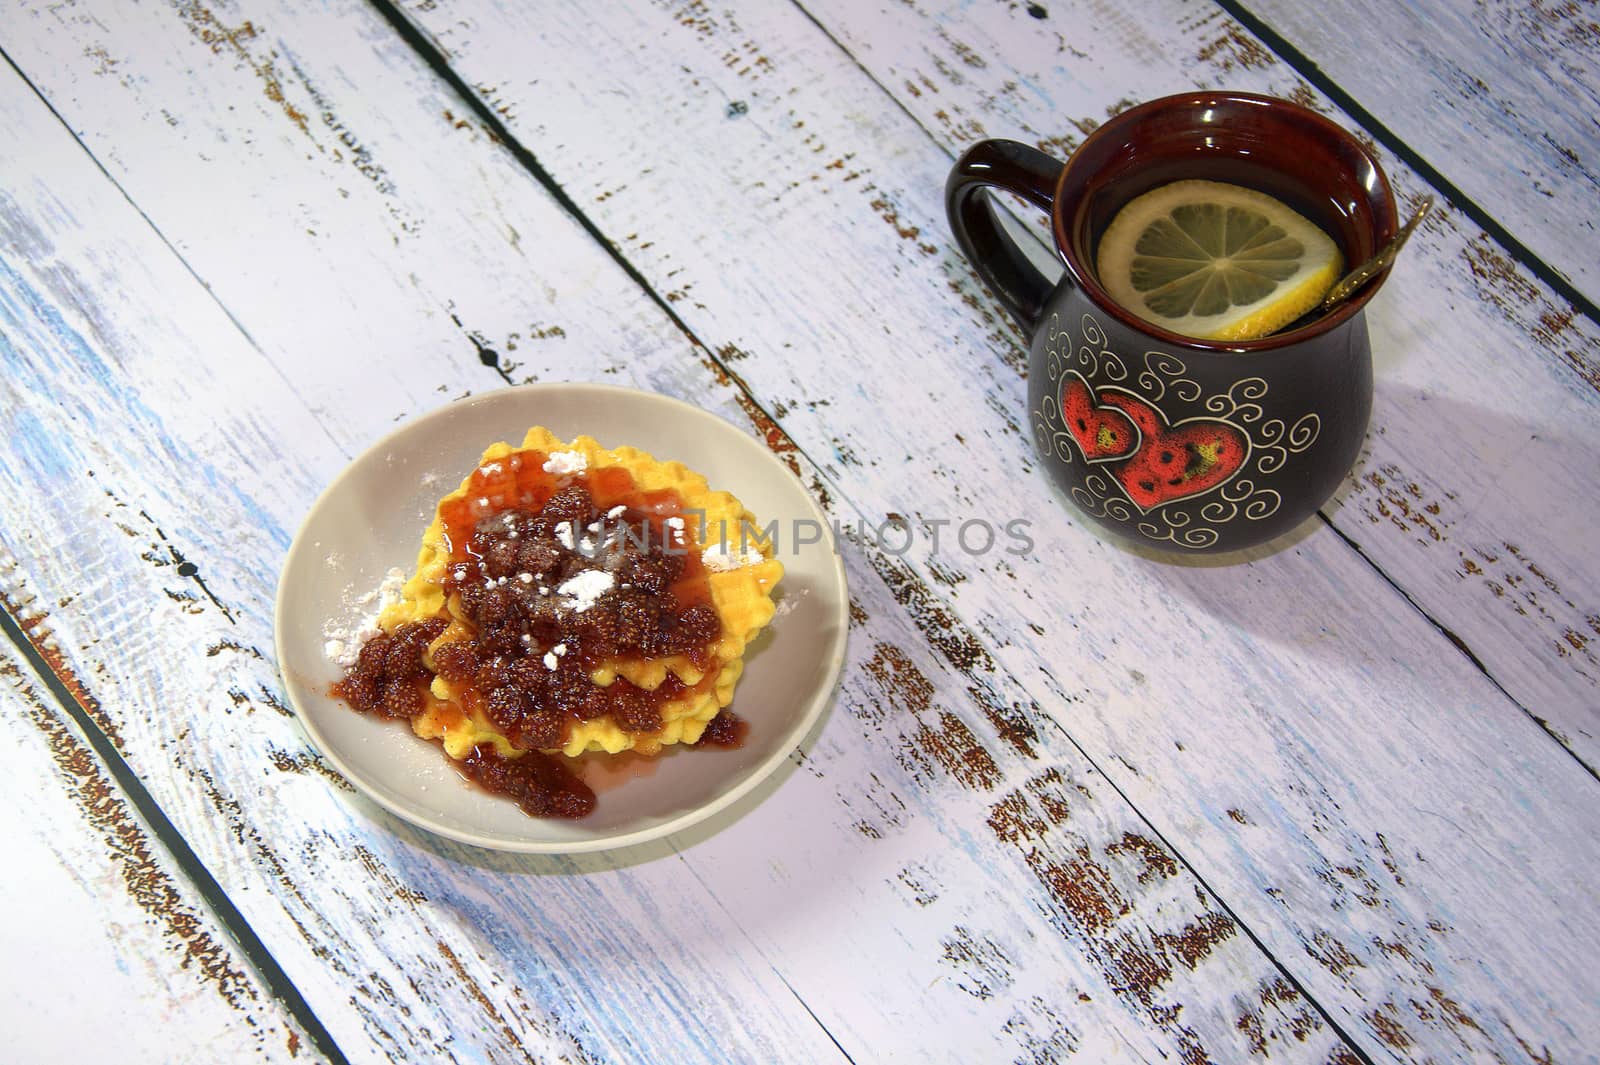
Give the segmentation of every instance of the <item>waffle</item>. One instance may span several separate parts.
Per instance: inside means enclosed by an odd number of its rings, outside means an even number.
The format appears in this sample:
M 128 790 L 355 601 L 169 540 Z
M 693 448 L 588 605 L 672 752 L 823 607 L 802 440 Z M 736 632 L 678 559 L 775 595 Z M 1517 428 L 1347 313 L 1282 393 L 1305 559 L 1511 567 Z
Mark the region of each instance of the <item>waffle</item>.
M 601 661 L 588 670 L 591 683 L 607 688 L 620 678 L 645 691 L 655 691 L 672 676 L 683 689 L 658 707 L 662 728 L 652 732 L 629 731 L 609 715 L 570 722 L 563 745 L 548 752 L 575 756 L 586 751 L 657 753 L 665 745 L 696 742 L 717 713 L 732 702 L 747 645 L 774 616 L 771 596 L 783 572 L 768 543 L 750 535 L 756 520 L 731 493 L 711 491 L 704 477 L 678 462 L 661 462 L 636 448 L 605 449 L 587 435 L 565 443 L 543 428 L 534 427 L 517 449 L 503 442 L 490 446 L 461 486 L 440 501 L 422 541 L 415 572 L 405 584 L 399 601 L 384 611 L 379 626 L 388 633 L 409 622 L 443 617 L 448 626 L 430 645 L 423 663 L 434 670 L 436 653 L 445 645 L 471 639 L 474 631 L 457 594 L 447 590 L 447 573 L 460 560 L 451 558 L 444 515 L 475 493 L 482 514 L 491 515 L 516 503 L 484 472 L 515 467 L 523 453 L 582 457 L 583 479 L 607 468 L 621 468 L 631 475 L 640 493 L 670 488 L 681 499 L 683 512 L 703 511 L 705 524 L 696 528 L 697 518 L 684 522 L 685 548 L 700 554 L 709 545 L 708 563 L 714 563 L 721 544 L 731 549 L 730 564 L 705 566 L 710 603 L 720 623 L 720 636 L 709 648 L 701 667 L 684 654 L 653 658 L 630 657 Z M 477 690 L 435 674 L 422 712 L 412 718 L 413 729 L 423 738 L 439 740 L 451 757 L 464 759 L 476 745 L 492 745 L 501 755 L 514 756 L 520 749 L 489 719 Z

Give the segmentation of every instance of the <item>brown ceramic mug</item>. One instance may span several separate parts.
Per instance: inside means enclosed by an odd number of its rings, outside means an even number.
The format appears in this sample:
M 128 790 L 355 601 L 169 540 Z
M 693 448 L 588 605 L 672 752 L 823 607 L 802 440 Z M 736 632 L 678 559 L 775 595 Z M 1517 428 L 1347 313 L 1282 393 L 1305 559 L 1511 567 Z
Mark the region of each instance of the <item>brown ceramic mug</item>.
M 1388 274 L 1379 274 L 1341 307 L 1263 339 L 1239 342 L 1205 341 L 1165 331 L 1117 305 L 1099 284 L 1092 267 L 1098 239 L 1121 208 L 1144 192 L 1176 180 L 1198 178 L 1251 187 L 1280 199 L 1333 237 L 1351 267 L 1373 256 L 1396 232 L 1396 207 L 1386 177 L 1360 141 L 1328 119 L 1287 101 L 1245 93 L 1196 92 L 1155 100 L 1122 113 L 1093 131 L 1065 164 L 1016 141 L 989 140 L 970 147 L 953 169 L 946 187 L 947 210 L 957 242 L 989 286 L 1030 333 L 1029 418 L 1039 453 L 1060 487 L 1085 515 L 1110 532 L 1153 546 L 1196 553 L 1237 549 L 1270 540 L 1305 520 L 1330 498 L 1360 452 L 1371 410 L 1372 366 L 1364 307 Z M 1059 283 L 1044 277 L 996 222 L 987 187 L 1013 192 L 1049 213 L 1057 253 L 1066 267 Z

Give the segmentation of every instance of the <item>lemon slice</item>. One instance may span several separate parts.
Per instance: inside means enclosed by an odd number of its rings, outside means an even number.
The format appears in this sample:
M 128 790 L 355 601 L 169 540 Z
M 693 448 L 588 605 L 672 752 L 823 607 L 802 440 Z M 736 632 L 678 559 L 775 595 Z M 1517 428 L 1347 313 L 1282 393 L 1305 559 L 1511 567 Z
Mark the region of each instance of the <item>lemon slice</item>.
M 1161 186 L 1134 199 L 1118 213 L 1100 241 L 1097 266 L 1100 282 L 1115 301 L 1144 320 L 1173 332 L 1202 339 L 1248 341 L 1281 329 L 1315 307 L 1340 276 L 1344 260 L 1336 244 L 1325 232 L 1280 201 L 1253 189 L 1205 180 L 1185 180 Z

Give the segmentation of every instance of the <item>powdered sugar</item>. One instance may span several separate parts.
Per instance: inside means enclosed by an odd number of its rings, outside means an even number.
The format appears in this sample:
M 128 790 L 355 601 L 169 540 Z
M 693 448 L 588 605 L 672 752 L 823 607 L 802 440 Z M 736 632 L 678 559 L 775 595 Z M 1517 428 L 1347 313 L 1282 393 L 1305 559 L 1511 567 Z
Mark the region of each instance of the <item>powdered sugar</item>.
M 785 595 L 775 601 L 774 608 L 774 618 L 781 618 L 792 612 L 798 604 L 799 599 L 804 597 L 809 593 L 809 589 L 801 589 L 798 595 Z
M 752 548 L 736 548 L 724 540 L 707 548 L 702 554 L 702 562 L 707 570 L 714 572 L 724 572 L 747 566 L 754 565 L 764 561 L 764 556 L 758 551 Z
M 557 590 L 565 599 L 560 605 L 565 608 L 580 612 L 590 609 L 608 591 L 614 586 L 614 575 L 604 570 L 586 570 L 573 576 L 561 584 Z
M 586 455 L 581 451 L 554 451 L 548 457 L 542 468 L 545 472 L 557 475 L 569 475 L 581 472 L 587 469 L 588 464 Z
M 400 600 L 407 574 L 396 566 L 387 572 L 378 589 L 370 590 L 358 597 L 347 594 L 344 600 L 347 616 L 343 621 L 330 619 L 323 627 L 325 657 L 346 670 L 356 663 L 363 644 L 381 632 L 378 621 L 384 609 Z M 361 615 L 351 619 L 350 614 Z

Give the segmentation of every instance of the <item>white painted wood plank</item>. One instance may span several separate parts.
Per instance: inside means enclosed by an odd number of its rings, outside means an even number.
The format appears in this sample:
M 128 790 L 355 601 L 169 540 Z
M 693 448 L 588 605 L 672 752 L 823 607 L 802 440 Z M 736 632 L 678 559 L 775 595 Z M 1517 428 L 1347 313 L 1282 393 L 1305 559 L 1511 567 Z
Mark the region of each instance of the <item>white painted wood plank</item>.
M 309 84 L 350 86 L 329 99 L 327 124 L 360 129 L 368 164 L 438 175 L 449 201 L 348 187 L 348 204 L 275 99 L 225 92 L 233 50 L 214 63 L 180 23 L 150 23 L 169 36 L 118 62 L 134 102 L 101 101 L 68 117 L 92 146 L 113 139 L 116 176 L 230 308 L 237 293 L 253 348 L 103 182 L 66 158 L 34 157 L 3 217 L 32 260 L 8 277 L 8 404 L 28 415 L 16 490 L 70 468 L 80 438 L 105 439 L 50 503 L 12 518 L 4 541 L 42 589 L 86 588 L 35 623 L 57 632 L 64 673 L 103 693 L 103 720 L 244 909 L 352 1057 L 511 1057 L 522 1046 L 575 1059 L 826 1058 L 831 1048 L 807 1008 L 867 1057 L 1061 1056 L 1076 1049 L 1088 1060 L 1174 1056 L 1199 1044 L 1242 1054 L 1256 1034 L 1282 1058 L 1325 1060 L 1340 1041 L 1070 747 L 1040 762 L 995 749 L 982 715 L 1011 683 L 999 677 L 980 690 L 937 664 L 888 588 L 853 558 L 866 639 L 836 720 L 849 726 L 826 775 L 792 772 L 781 795 L 715 836 L 691 838 L 682 863 L 665 851 L 572 862 L 494 857 L 421 838 L 326 785 L 289 724 L 273 712 L 275 680 L 263 658 L 272 578 L 290 525 L 344 451 L 332 436 L 371 433 L 442 379 L 448 391 L 495 378 L 419 298 L 447 281 L 500 317 L 483 337 L 502 350 L 527 292 L 566 313 L 563 332 L 591 342 L 547 345 L 523 373 L 596 375 L 660 387 L 736 413 L 738 395 L 694 359 L 694 352 L 481 136 L 456 128 L 427 80 L 358 12 L 335 19 L 304 8 L 292 46 L 252 20 L 253 60 L 234 72 L 249 85 L 267 53 L 297 73 L 277 88 L 290 101 Z M 355 305 L 401 315 L 419 340 L 397 345 L 354 402 L 339 393 L 355 370 L 331 362 L 317 331 L 338 328 L 351 300 L 313 241 L 279 244 L 271 257 L 236 254 L 283 204 L 299 203 L 313 230 L 339 225 L 392 238 L 343 247 L 365 288 Z M 179 126 L 212 123 L 259 154 L 235 172 L 237 221 L 208 227 L 160 187 L 211 158 L 162 117 L 160 86 L 191 85 L 168 66 L 203 65 L 214 95 L 181 98 Z M 924 751 L 919 736 L 945 715 L 984 731 L 958 751 Z M 472 239 L 486 219 L 513 217 L 541 242 L 540 262 L 522 264 L 516 236 Z M 71 21 L 56 27 L 71 54 L 138 36 Z M 71 154 L 15 93 L 6 116 L 33 140 Z M 886 979 L 869 990 L 841 978 L 840 958 Z M 657 905 L 705 890 L 718 901 L 709 912 Z M 461 230 L 429 238 L 394 223 L 399 215 Z M 913 860 L 875 844 L 912 825 Z M 180 723 L 153 710 L 167 705 L 203 708 Z M 648 950 L 644 964 L 623 964 L 619 942 Z M 453 361 L 437 361 L 428 337 L 450 341 Z M 116 263 L 114 289 L 95 274 L 100 263 Z M 167 545 L 200 568 L 181 574 Z M 971 838 L 972 819 L 1002 826 Z M 34 77 L 72 68 L 40 61 Z
M 270 656 L 273 583 L 292 529 L 324 482 L 348 457 L 333 432 L 376 436 L 399 413 L 445 400 L 433 390 L 441 380 L 499 384 L 439 306 L 403 286 L 413 338 L 404 345 L 409 373 L 380 395 L 351 388 L 374 372 L 364 356 L 317 381 L 327 429 L 294 394 L 285 371 L 263 360 L 227 315 L 34 97 L 11 78 L 4 95 L 6 135 L 35 147 L 26 160 L 7 161 L 6 248 L 3 309 L 7 379 L 1 406 L 17 414 L 5 477 L 7 498 L 30 500 L 8 514 L 1 542 L 45 594 L 24 619 L 60 639 L 63 675 L 93 693 L 102 723 L 217 877 L 353 1060 L 626 1061 L 640 1057 L 828 1061 L 838 1052 L 768 966 L 695 907 L 656 912 L 647 900 L 685 895 L 670 866 L 641 879 L 620 871 L 604 883 L 570 878 L 558 891 L 529 872 L 570 873 L 574 865 L 521 866 L 523 887 L 507 902 L 504 870 L 474 868 L 470 847 L 435 855 L 385 825 L 371 807 L 336 787 L 284 709 Z M 625 277 L 585 278 L 583 256 L 605 263 L 526 181 L 498 190 L 494 179 L 516 174 L 502 163 L 497 174 L 477 175 L 479 204 L 500 195 L 515 218 L 543 220 L 546 247 L 577 241 L 578 256 L 559 277 L 579 301 L 614 307 L 636 297 Z M 475 272 L 472 242 L 435 277 L 484 289 L 522 313 L 510 296 L 528 282 L 503 241 L 493 274 Z M 588 344 L 577 357 L 661 345 L 663 331 L 613 314 L 570 331 Z M 298 372 L 330 359 L 312 336 L 365 302 L 329 285 L 286 364 Z M 380 194 L 365 202 L 369 234 L 346 245 L 385 261 L 395 218 Z M 619 931 L 666 961 L 622 967 L 606 946 Z M 282 224 L 268 209 L 237 226 L 209 230 L 233 241 Z M 743 1001 L 719 994 L 686 1009 L 680 988 L 739 987 Z M 179 49 L 155 62 L 188 63 L 189 27 L 172 16 Z M 382 90 L 401 100 L 417 94 L 402 70 Z M 251 255 L 269 288 L 284 260 Z M 292 203 L 305 189 L 281 187 L 281 168 L 258 171 Z M 360 46 L 360 16 L 329 47 Z M 429 105 L 436 144 L 455 132 Z M 272 317 L 293 320 L 305 303 L 283 302 Z M 323 203 L 343 201 L 334 181 L 317 187 Z M 460 193 L 452 188 L 431 219 L 437 223 Z M 192 38 L 197 60 L 214 55 L 203 37 Z M 434 237 L 411 250 L 428 263 Z M 176 552 L 202 568 L 186 577 Z M 448 171 L 448 151 L 426 161 Z
M 1465 644 L 1501 686 L 1592 768 L 1600 764 L 1600 583 L 1587 531 L 1600 516 L 1592 480 L 1600 445 L 1593 430 L 1600 377 L 1600 327 L 1580 317 L 1506 257 L 1484 234 L 1447 207 L 1426 225 L 1370 311 L 1378 383 L 1369 446 L 1325 515 L 1413 599 Z M 1096 1 L 1048 4 L 1049 19 L 1032 19 L 1024 9 L 923 3 L 915 11 L 825 2 L 809 6 L 841 43 L 952 155 L 982 136 L 1019 138 L 1064 156 L 1098 120 L 1136 101 L 1196 86 L 1253 90 L 1288 97 L 1332 113 L 1329 104 L 1216 8 L 1158 0 L 1110 8 Z M 1429 191 L 1412 173 L 1379 153 L 1402 199 Z M 910 223 L 942 233 L 934 205 Z
M 1250 0 L 1242 6 L 1289 43 L 1462 192 L 1491 213 L 1515 237 L 1595 303 L 1600 297 L 1600 273 L 1594 252 L 1600 216 L 1600 23 L 1593 4 L 1553 4 L 1529 0 L 1466 4 L 1441 0 L 1340 0 L 1311 7 L 1288 0 Z
M 524 17 L 512 7 L 458 2 L 415 11 L 467 80 L 493 102 L 572 196 L 750 383 L 859 507 L 939 518 L 952 509 L 1037 518 L 1040 557 L 1061 568 L 1059 584 L 984 560 L 919 558 L 908 588 L 973 625 L 1039 703 L 1056 708 L 1100 762 L 1221 883 L 1253 882 L 1235 902 L 1273 931 L 1268 942 L 1380 1050 L 1519 1054 L 1531 1017 L 1552 1046 L 1584 1047 L 1593 1036 L 1595 986 L 1571 940 L 1596 936 L 1595 907 L 1569 889 L 1600 856 L 1572 810 L 1593 799 L 1594 780 L 1325 531 L 1245 570 L 1182 569 L 1131 557 L 1062 525 L 1024 456 L 1013 336 L 991 316 L 985 345 L 973 345 L 988 303 L 954 328 L 936 309 L 972 284 L 937 243 L 943 224 L 938 192 L 951 157 L 891 113 L 860 106 L 868 92 L 841 56 L 796 13 L 679 7 L 592 21 Z M 1480 648 L 1495 678 L 1554 721 L 1580 752 L 1592 752 L 1593 674 L 1561 658 L 1562 624 L 1585 625 L 1594 569 L 1579 532 L 1594 520 L 1594 397 L 1581 352 L 1537 351 L 1508 364 L 1526 309 L 1496 296 L 1520 280 L 1479 236 L 1446 219 L 1431 237 L 1443 246 L 1396 279 L 1375 317 L 1384 382 L 1372 448 L 1332 519 L 1388 568 L 1451 627 L 1499 637 Z M 969 77 L 987 79 L 960 98 L 982 104 L 1031 91 L 1000 63 L 1009 39 L 981 52 L 937 22 L 920 35 L 900 7 L 862 22 L 858 5 L 824 10 L 823 24 L 873 70 L 870 45 L 914 57 L 942 48 L 907 107 L 930 109 L 928 127 L 954 140 L 983 135 L 948 98 Z M 1425 516 L 1449 504 L 1457 550 L 1519 539 L 1523 556 L 1561 559 L 1562 622 L 1538 634 L 1496 615 L 1481 625 L 1475 588 L 1453 566 L 1437 571 Z M 1262 65 L 1235 29 L 1196 17 L 1140 20 L 1122 8 L 1119 37 L 1100 37 L 1100 79 L 1079 88 L 1098 114 L 1118 105 L 1117 83 L 1139 98 L 1183 87 L 1160 83 L 1191 55 L 1158 34 L 1218 32 L 1218 49 L 1200 49 L 1203 77 Z M 1358 912 L 1337 870 L 1386 870 L 1385 843 L 1400 834 L 1427 856 Z M 1509 460 L 1504 447 L 1522 425 L 1476 413 L 1486 379 L 1560 427 Z M 544 75 L 563 54 L 621 55 L 600 95 Z M 1251 813 L 1218 797 L 1264 792 L 1275 800 L 1259 847 L 1242 836 Z M 1451 827 L 1468 809 L 1495 836 L 1493 869 Z M 1577 845 L 1521 850 L 1562 818 Z M 646 98 L 674 101 L 670 130 L 639 103 Z M 960 12 L 971 23 L 1028 16 L 997 8 Z M 1461 1003 L 1470 1025 L 1438 1004 L 1439 994 Z M 660 180 L 626 181 L 639 159 Z M 981 444 L 951 449 L 950 428 Z
M 209 1065 L 221 1061 L 309 1062 L 324 1060 L 296 1020 L 257 975 L 185 875 L 124 796 L 106 767 L 7 640 L 0 639 L 0 717 L 10 741 L 0 747 L 0 839 L 6 840 L 6 875 L 0 879 L 0 952 L 7 960 L 0 977 L 7 1060 L 15 1062 L 106 1061 Z

